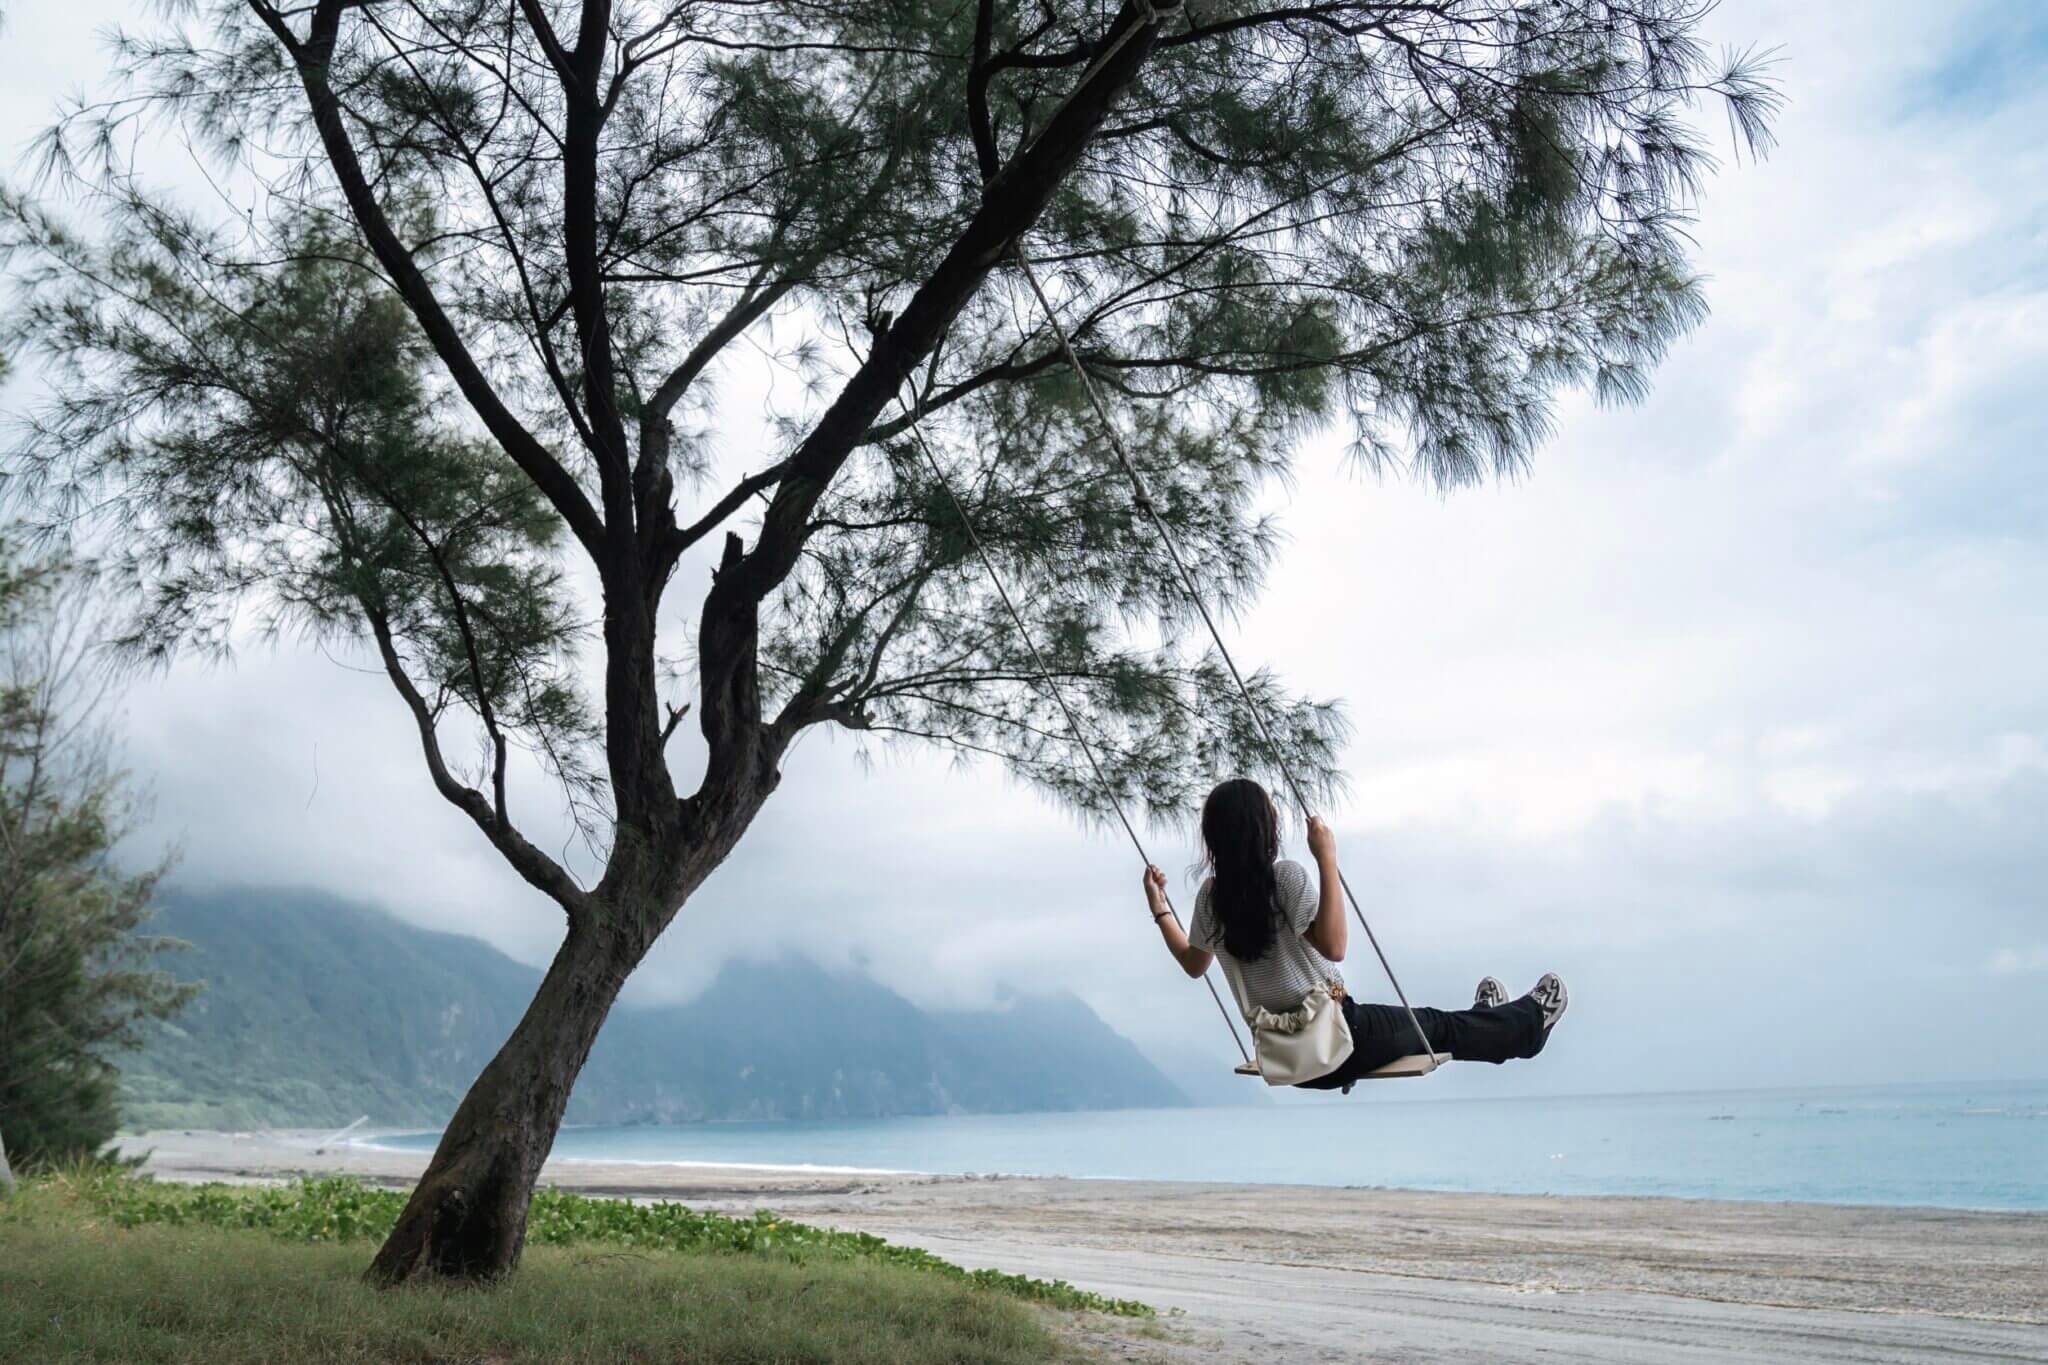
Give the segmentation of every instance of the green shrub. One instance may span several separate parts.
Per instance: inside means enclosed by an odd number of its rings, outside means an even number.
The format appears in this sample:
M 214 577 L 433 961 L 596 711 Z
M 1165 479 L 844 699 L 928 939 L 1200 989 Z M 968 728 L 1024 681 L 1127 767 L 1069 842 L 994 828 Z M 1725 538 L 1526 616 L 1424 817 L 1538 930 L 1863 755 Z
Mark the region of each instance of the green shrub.
M 601 1244 L 531 1247 L 518 1274 L 484 1294 L 459 1284 L 424 1284 L 386 1292 L 365 1281 L 363 1242 L 297 1240 L 268 1229 L 200 1226 L 200 1216 L 227 1216 L 238 1200 L 212 1198 L 178 1210 L 186 1225 L 117 1226 L 87 1199 L 81 1181 L 37 1176 L 0 1205 L 0 1362 L 40 1365 L 644 1365 L 1048 1365 L 1075 1360 L 1058 1323 L 1028 1304 L 957 1281 L 860 1258 L 819 1258 L 801 1265 L 784 1256 L 627 1250 Z M 171 1207 L 152 1198 L 123 1203 L 128 1218 Z
M 639 1204 L 620 1199 L 588 1197 L 546 1188 L 536 1191 L 528 1218 L 528 1246 L 606 1246 L 645 1251 L 706 1252 L 769 1256 L 800 1263 L 812 1259 L 865 1260 L 920 1271 L 1055 1307 L 1132 1317 L 1151 1317 L 1154 1310 L 1141 1302 L 1098 1295 L 1059 1280 L 1048 1281 L 986 1269 L 970 1271 L 919 1248 L 894 1244 L 866 1233 L 833 1230 L 790 1221 L 766 1210 L 739 1218 L 666 1202 Z M 68 1174 L 85 1200 L 119 1226 L 188 1225 L 260 1230 L 296 1241 L 320 1243 L 382 1239 L 394 1225 L 407 1197 L 405 1192 L 375 1188 L 349 1177 L 309 1178 L 285 1186 L 172 1185 L 97 1167 L 81 1167 Z

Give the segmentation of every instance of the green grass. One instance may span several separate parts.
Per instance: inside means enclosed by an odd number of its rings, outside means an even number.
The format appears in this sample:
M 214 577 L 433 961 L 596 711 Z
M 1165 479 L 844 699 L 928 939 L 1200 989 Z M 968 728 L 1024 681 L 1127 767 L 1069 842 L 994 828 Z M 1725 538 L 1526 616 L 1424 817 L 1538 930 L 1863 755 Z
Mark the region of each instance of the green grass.
M 500 1365 L 524 1362 L 683 1362 L 693 1365 L 822 1365 L 1046 1362 L 1068 1357 L 1042 1311 L 959 1270 L 770 1240 L 744 1249 L 676 1230 L 688 1225 L 669 1215 L 668 1245 L 619 1241 L 642 1231 L 627 1217 L 576 1233 L 573 1219 L 556 1217 L 548 1239 L 530 1244 L 518 1273 L 489 1290 L 431 1287 L 378 1292 L 360 1278 L 383 1192 L 320 1181 L 294 1200 L 288 1191 L 179 1190 L 132 1180 L 74 1174 L 32 1178 L 0 1206 L 0 1361 L 221 1365 L 277 1361 Z
M 1059 1308 L 1147 1318 L 1154 1310 L 1139 1301 L 1105 1298 L 1060 1281 L 1047 1281 L 990 1270 L 966 1270 L 919 1248 L 896 1245 L 869 1234 L 831 1230 L 782 1219 L 766 1211 L 738 1218 L 665 1202 L 641 1204 L 545 1189 L 537 1191 L 529 1212 L 527 1246 L 600 1245 L 623 1249 L 763 1255 L 805 1263 L 822 1260 L 866 1260 L 908 1269 Z M 394 1225 L 406 1199 L 405 1192 L 375 1188 L 344 1176 L 303 1180 L 279 1187 L 161 1184 L 107 1168 L 74 1169 L 64 1177 L 76 1194 L 123 1228 L 157 1224 L 258 1230 L 305 1243 L 382 1239 Z

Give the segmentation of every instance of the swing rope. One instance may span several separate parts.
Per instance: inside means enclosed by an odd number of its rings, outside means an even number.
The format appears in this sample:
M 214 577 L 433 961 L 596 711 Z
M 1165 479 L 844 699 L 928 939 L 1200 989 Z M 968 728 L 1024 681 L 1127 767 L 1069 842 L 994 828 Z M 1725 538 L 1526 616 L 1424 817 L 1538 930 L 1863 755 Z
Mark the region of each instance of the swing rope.
M 1304 788 L 1274 737 L 1194 579 L 1172 531 L 1154 504 L 1144 479 L 1126 449 L 1119 430 L 1040 281 L 1020 235 L 1013 245 L 1014 256 L 1065 358 L 1079 380 L 1116 459 L 1131 486 L 1135 505 L 1145 514 L 1165 546 L 1185 592 L 1206 627 L 1239 692 L 1259 734 L 1305 820 L 1313 816 Z M 915 410 L 904 404 L 915 440 L 961 521 L 983 566 L 1032 657 L 1041 679 L 1058 705 L 1095 778 L 1143 862 L 1152 862 L 1075 716 L 1058 687 L 964 507 L 920 430 L 926 399 L 919 393 Z M 1096 56 L 1040 132 L 1044 131 L 1132 38 L 1159 23 L 1161 16 L 1150 0 L 1134 0 L 1135 19 Z M 1342 870 L 1339 881 L 1353 914 L 1364 931 L 1421 1044 L 1421 1054 L 1433 1062 L 1437 1054 Z M 1248 1067 L 1256 1067 L 1207 972 L 1203 978 Z M 1176 925 L 1182 923 L 1168 900 Z
M 1282 775 L 1305 820 L 1314 814 L 1293 767 L 1280 748 L 1205 602 L 1169 525 L 1160 513 L 1093 380 L 1074 349 L 1070 337 L 1041 284 L 1020 236 L 1014 246 L 1014 255 L 1066 359 L 1080 381 L 1116 459 L 1131 486 L 1135 505 L 1145 514 L 1164 545 L 1189 600 L 1199 614 L 1231 676 L 1271 758 Z M 1424 1055 L 1435 1056 L 1434 1049 L 1344 874 L 1339 870 L 1340 884 L 1352 911 L 1364 932 L 1416 1033 Z
M 1153 863 L 1077 716 L 1066 699 L 954 487 L 924 437 L 922 427 L 924 396 L 913 383 L 913 391 L 919 393 L 916 409 L 905 408 L 911 418 L 911 432 L 925 460 L 959 520 L 980 563 L 995 588 L 1009 618 L 1031 656 L 1037 680 L 1056 703 L 1076 744 L 1082 751 L 1095 780 L 1142 862 L 1148 866 Z M 1202 978 L 1247 1067 L 1255 1064 L 1209 972 L 1205 969 Z M 1169 897 L 1162 891 L 1169 913 L 1185 935 L 1185 927 Z

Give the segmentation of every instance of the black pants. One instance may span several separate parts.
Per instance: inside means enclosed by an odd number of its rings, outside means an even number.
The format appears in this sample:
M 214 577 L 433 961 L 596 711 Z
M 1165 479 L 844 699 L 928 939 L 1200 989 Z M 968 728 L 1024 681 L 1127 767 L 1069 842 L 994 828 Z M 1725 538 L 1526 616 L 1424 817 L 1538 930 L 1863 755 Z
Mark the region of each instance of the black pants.
M 1418 1006 L 1414 1012 L 1434 1052 L 1449 1052 L 1459 1061 L 1501 1062 L 1537 1056 L 1547 1040 L 1541 1005 L 1527 995 L 1498 1007 L 1447 1011 Z M 1334 1073 L 1302 1084 L 1297 1088 L 1338 1089 L 1399 1058 L 1423 1050 L 1407 1011 L 1400 1006 L 1358 1002 L 1347 997 L 1342 1003 L 1354 1042 L 1354 1052 Z

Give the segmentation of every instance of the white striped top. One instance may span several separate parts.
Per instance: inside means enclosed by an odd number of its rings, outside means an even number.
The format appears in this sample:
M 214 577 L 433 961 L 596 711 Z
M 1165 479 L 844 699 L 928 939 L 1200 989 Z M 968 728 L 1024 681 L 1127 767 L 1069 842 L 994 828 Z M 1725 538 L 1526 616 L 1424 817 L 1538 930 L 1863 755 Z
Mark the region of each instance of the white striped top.
M 1215 953 L 1243 1013 L 1248 1019 L 1257 1007 L 1280 1014 L 1295 1009 L 1310 991 L 1330 980 L 1343 980 L 1338 967 L 1320 954 L 1304 936 L 1318 913 L 1320 900 L 1318 880 L 1297 862 L 1282 860 L 1275 863 L 1276 886 L 1282 923 L 1274 944 L 1259 960 L 1241 963 L 1223 947 L 1221 928 L 1213 912 L 1213 877 L 1205 880 L 1198 892 L 1189 929 L 1190 942 Z

